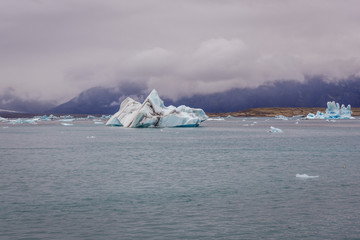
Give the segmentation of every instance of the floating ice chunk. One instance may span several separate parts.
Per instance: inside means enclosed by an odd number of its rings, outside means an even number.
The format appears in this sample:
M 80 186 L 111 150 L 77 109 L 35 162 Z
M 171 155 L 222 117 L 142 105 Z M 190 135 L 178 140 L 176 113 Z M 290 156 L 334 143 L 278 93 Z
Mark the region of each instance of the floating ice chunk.
M 288 118 L 282 115 L 277 115 L 279 116 L 275 116 L 275 119 L 286 120 L 288 120 Z
M 315 115 L 311 113 L 308 114 L 306 118 L 307 119 L 353 119 L 355 118 L 351 117 L 352 112 L 351 110 L 351 106 L 349 105 L 346 107 L 342 104 L 340 109 L 340 105 L 334 101 L 330 102 L 331 101 L 327 102 L 327 108 L 325 112 L 326 113 L 323 113 L 319 111 Z
M 61 125 L 66 126 L 72 126 L 73 124 L 74 123 L 70 123 L 62 122 Z
M 222 117 L 217 117 L 215 118 L 209 118 L 206 120 L 211 121 L 221 121 L 226 120 Z
M 317 178 L 320 176 L 310 176 L 306 174 L 296 174 L 296 177 L 299 178 L 307 179 L 310 178 Z
M 64 115 L 59 117 L 62 119 L 74 119 L 74 117 L 70 115 Z
M 233 116 L 229 115 L 225 118 L 229 119 L 234 118 Z
M 123 126 L 115 115 L 114 115 L 107 121 L 106 125 L 109 126 Z
M 23 124 L 23 122 L 24 124 L 23 119 L 19 118 L 18 119 L 10 120 L 9 121 L 10 124 Z
M 23 122 L 27 124 L 37 124 L 37 122 L 41 119 L 37 118 L 34 118 L 30 119 L 24 119 Z
M 39 118 L 25 119 L 27 118 L 21 119 L 23 118 L 19 118 L 14 120 L 9 120 L 9 123 L 12 124 L 37 124 L 37 121 L 39 121 Z
M 52 114 L 50 114 L 48 118 L 52 120 L 57 119 L 60 117 L 55 116 Z
M 277 128 L 271 126 L 269 131 L 267 132 L 274 133 L 282 133 L 283 131 L 281 129 Z
M 58 121 L 67 122 L 72 122 L 76 119 L 72 118 L 68 118 L 70 119 L 61 119 Z
M 94 121 L 94 125 L 95 124 L 99 125 L 104 124 L 103 122 L 99 121 Z
M 90 139 L 95 139 L 97 137 L 93 136 L 88 136 L 85 138 Z
M 315 115 L 313 113 L 309 113 L 306 117 L 306 119 L 310 119 L 308 120 L 312 119 L 315 119 Z
M 103 115 L 99 118 L 104 119 L 108 119 L 112 116 L 110 115 Z
M 178 107 L 170 106 L 166 107 L 155 89 L 154 89 L 142 104 L 128 97 L 121 103 L 119 111 L 109 118 L 106 124 L 112 126 L 121 126 L 133 128 L 152 127 L 195 127 L 208 118 L 202 109 L 195 109 L 182 105 Z
M 5 118 L 1 117 L 0 118 L 0 122 L 8 122 L 9 120 Z

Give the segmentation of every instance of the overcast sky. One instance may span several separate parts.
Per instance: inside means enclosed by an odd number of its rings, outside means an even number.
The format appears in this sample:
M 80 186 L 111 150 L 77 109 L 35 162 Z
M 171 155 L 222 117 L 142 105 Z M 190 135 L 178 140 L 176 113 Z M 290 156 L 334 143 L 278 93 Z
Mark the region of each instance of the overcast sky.
M 321 74 L 335 79 L 360 74 L 360 1 L 356 0 L 256 0 L 130 0 L 0 0 L 0 92 L 10 88 L 25 98 L 37 98 L 43 100 L 67 100 L 87 88 L 95 86 L 110 86 L 123 81 L 138 81 L 158 90 L 161 95 L 177 97 L 197 93 L 207 93 L 225 90 L 234 87 L 255 86 L 264 82 L 282 79 L 304 80 L 304 74 L 315 75 Z

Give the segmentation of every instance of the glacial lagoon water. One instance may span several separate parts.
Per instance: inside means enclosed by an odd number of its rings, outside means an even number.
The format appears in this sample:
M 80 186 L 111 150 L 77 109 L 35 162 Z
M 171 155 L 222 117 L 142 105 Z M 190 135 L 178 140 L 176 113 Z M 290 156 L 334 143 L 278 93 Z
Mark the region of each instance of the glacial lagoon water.
M 91 120 L 83 121 L 74 121 L 72 125 L 62 125 L 57 121 L 43 123 L 15 125 L 0 124 L 0 239 L 222 239 L 360 239 L 360 119 L 331 121 L 319 120 L 308 121 L 282 120 L 271 118 L 232 118 L 221 121 L 207 121 L 197 128 L 131 129 L 94 124 Z M 269 133 L 271 126 L 281 129 L 283 133 Z

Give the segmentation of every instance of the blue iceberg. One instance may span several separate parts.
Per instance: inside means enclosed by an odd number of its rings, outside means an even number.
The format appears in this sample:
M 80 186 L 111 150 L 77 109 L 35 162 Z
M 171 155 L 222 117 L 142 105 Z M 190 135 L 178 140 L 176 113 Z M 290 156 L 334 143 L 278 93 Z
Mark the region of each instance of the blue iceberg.
M 130 128 L 162 127 L 197 127 L 201 122 L 205 121 L 208 117 L 202 109 L 192 108 L 182 105 L 178 107 L 170 106 L 166 107 L 155 89 L 154 89 L 142 104 L 128 97 L 121 103 L 119 111 L 112 116 L 107 122 L 106 125 L 111 126 L 122 126 Z
M 309 113 L 306 118 L 307 119 L 353 119 L 352 114 L 350 103 L 346 108 L 344 104 L 342 104 L 340 108 L 340 106 L 338 102 L 337 104 L 335 101 L 329 102 L 331 101 L 327 102 L 327 108 L 325 112 L 325 113 L 318 111 L 317 112 L 315 116 L 313 113 Z

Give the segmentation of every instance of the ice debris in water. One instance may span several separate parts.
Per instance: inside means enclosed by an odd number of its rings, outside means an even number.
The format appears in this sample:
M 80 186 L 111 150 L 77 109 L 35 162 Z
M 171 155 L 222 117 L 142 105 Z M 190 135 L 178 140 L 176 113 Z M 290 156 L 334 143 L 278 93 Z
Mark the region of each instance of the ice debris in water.
M 119 111 L 112 116 L 107 122 L 106 125 L 115 126 L 122 126 L 131 128 L 152 127 L 195 127 L 208 118 L 204 111 L 201 109 L 192 108 L 182 105 L 178 107 L 170 106 L 166 107 L 155 89 L 154 89 L 142 104 L 128 97 L 121 103 Z
M 66 126 L 72 126 L 73 124 L 74 123 L 70 123 L 62 122 L 61 125 Z
M 30 118 L 32 119 L 25 118 L 21 119 L 23 118 L 17 118 L 19 119 L 9 120 L 10 125 L 11 124 L 37 124 L 37 123 L 39 120 L 39 118 Z
M 281 129 L 273 127 L 274 126 L 271 126 L 269 131 L 267 132 L 274 133 L 282 133 L 283 131 Z
M 99 118 L 104 119 L 108 119 L 112 116 L 110 115 L 103 115 Z
M 275 116 L 275 119 L 286 120 L 288 120 L 288 118 L 282 115 L 277 115 L 279 116 Z
M 222 117 L 217 117 L 215 118 L 209 118 L 206 120 L 211 121 L 221 121 L 226 120 Z
M 340 108 L 340 106 L 339 103 L 335 103 L 335 101 L 329 102 L 331 101 L 327 102 L 327 108 L 325 113 L 318 111 L 317 112 L 315 116 L 313 113 L 309 113 L 306 118 L 307 119 L 354 119 L 351 115 L 352 113 L 350 103 L 346 108 L 344 104 L 342 104 Z
M 308 178 L 317 178 L 320 176 L 310 176 L 306 174 L 296 174 L 296 177 L 299 178 L 307 179 Z
M 74 118 L 64 118 L 66 119 L 61 119 L 58 121 L 67 122 L 71 122 L 75 120 Z
M 1 117 L 0 118 L 0 122 L 8 122 L 9 120 L 5 118 Z

